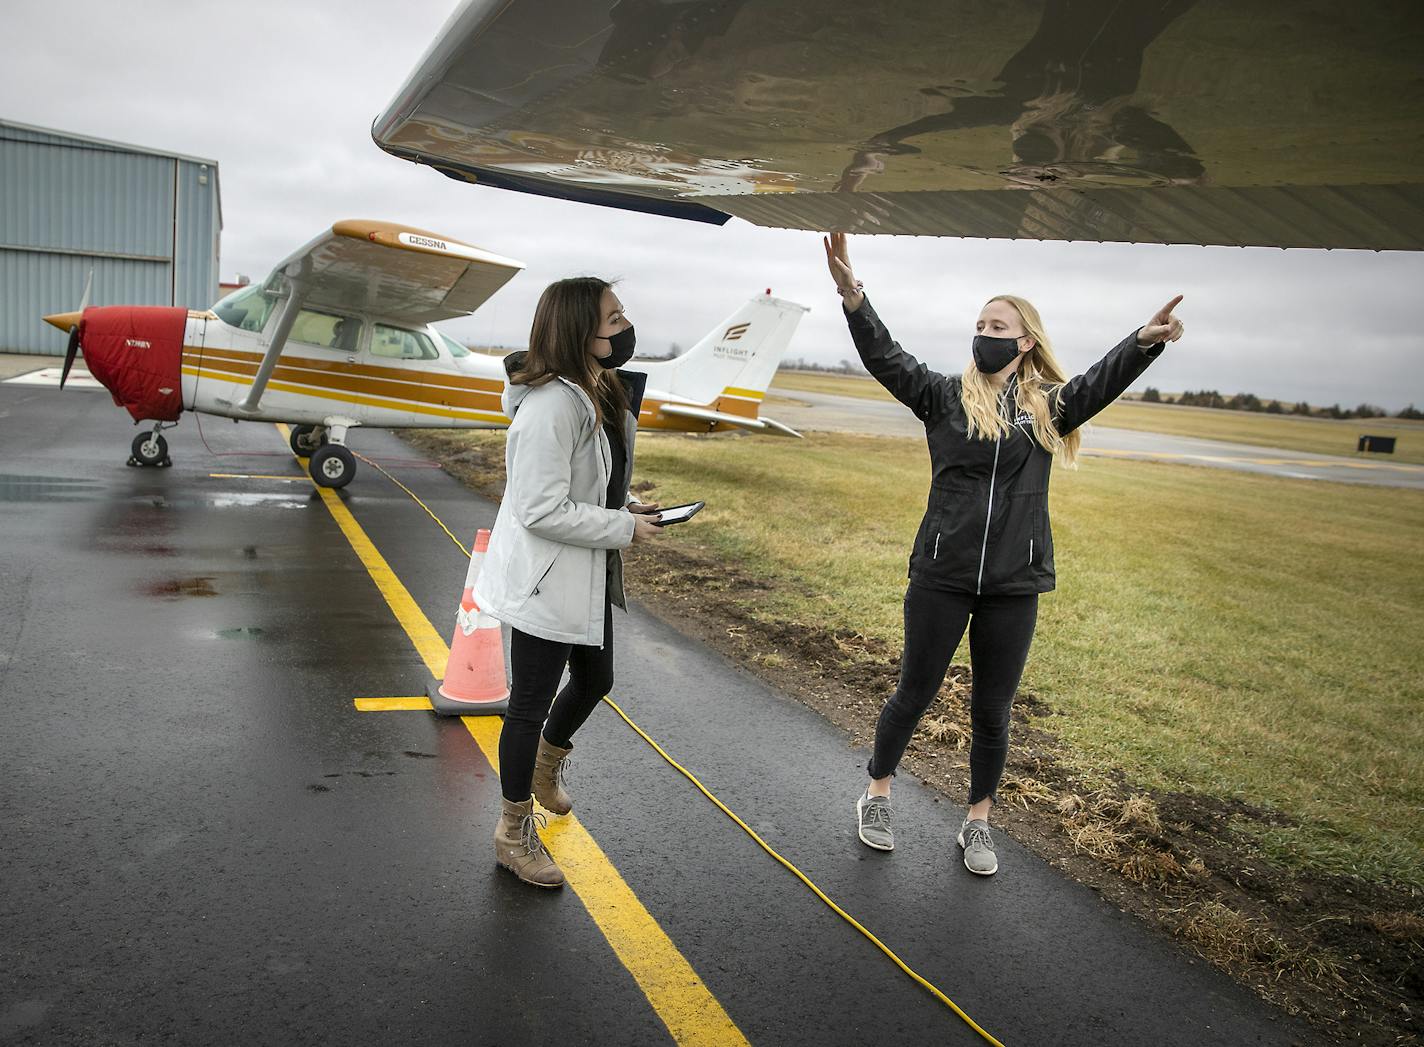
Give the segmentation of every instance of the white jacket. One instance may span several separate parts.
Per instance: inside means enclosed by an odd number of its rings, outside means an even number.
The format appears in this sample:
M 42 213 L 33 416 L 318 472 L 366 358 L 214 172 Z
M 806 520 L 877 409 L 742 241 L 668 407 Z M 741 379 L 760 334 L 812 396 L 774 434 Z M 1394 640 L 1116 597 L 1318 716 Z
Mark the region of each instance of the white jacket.
M 512 419 L 507 435 L 505 496 L 498 512 L 485 560 L 473 588 L 478 607 L 525 633 L 558 642 L 598 646 L 603 643 L 605 589 L 615 604 L 626 609 L 622 586 L 621 551 L 632 542 L 636 522 L 627 510 L 605 507 L 613 454 L 589 396 L 574 383 L 558 378 L 538 387 L 508 384 L 503 395 L 503 412 Z M 631 477 L 636 417 L 625 415 L 626 476 Z

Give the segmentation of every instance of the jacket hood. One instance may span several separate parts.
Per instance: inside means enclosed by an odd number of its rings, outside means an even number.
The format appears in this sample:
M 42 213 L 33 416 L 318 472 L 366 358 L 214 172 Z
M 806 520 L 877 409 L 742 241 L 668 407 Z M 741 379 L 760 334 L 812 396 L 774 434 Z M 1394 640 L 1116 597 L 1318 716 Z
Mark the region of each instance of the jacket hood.
M 511 381 L 507 381 L 501 398 L 503 413 L 508 417 L 512 419 L 519 406 L 527 395 L 531 392 L 533 387 L 526 385 L 515 385 Z M 504 357 L 503 364 L 507 377 L 511 376 L 523 363 L 527 355 L 527 351 L 516 351 Z
M 626 371 L 620 369 L 617 373 L 627 393 L 629 411 L 635 419 L 639 416 L 647 382 L 647 373 Z M 512 419 L 518 408 L 534 387 L 514 384 L 508 380 L 501 398 L 505 416 Z M 527 351 L 517 351 L 504 356 L 503 363 L 507 378 L 513 375 L 522 365 L 527 356 Z M 592 404 L 587 395 L 571 383 L 564 380 L 565 384 L 580 394 L 578 398 L 592 412 Z

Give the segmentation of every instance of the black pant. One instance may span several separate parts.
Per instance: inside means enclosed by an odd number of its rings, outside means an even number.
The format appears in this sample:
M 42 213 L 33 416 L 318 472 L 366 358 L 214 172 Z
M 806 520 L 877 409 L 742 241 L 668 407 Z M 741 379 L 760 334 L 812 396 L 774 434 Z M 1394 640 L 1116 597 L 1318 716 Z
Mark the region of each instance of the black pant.
M 499 741 L 499 753 L 502 793 L 511 802 L 521 802 L 529 798 L 540 733 L 553 745 L 568 749 L 573 736 L 612 687 L 613 678 L 612 617 L 610 604 L 606 601 L 603 648 L 550 641 L 511 629 L 511 691 Z M 566 664 L 570 671 L 570 683 L 554 696 Z
M 997 789 L 1006 760 L 1012 699 L 1021 677 L 1036 626 L 1037 595 L 976 595 L 925 588 L 911 583 L 904 600 L 905 642 L 899 685 L 879 716 L 869 775 L 878 779 L 894 773 L 919 721 L 939 691 L 951 659 L 968 625 L 972 672 L 969 806 L 988 796 L 997 800 Z

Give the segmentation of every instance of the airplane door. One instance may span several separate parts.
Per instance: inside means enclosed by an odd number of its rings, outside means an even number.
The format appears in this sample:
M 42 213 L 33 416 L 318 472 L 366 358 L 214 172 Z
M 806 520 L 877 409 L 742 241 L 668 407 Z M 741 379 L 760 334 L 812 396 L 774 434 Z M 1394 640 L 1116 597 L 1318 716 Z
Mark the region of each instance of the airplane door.
M 198 408 L 199 385 L 203 381 L 201 367 L 208 323 L 207 317 L 190 313 L 187 321 L 182 350 L 182 363 L 180 383 L 182 405 L 185 410 L 194 410 Z
M 428 369 L 439 366 L 440 354 L 426 332 L 396 325 L 376 322 L 371 324 L 365 359 L 374 383 L 379 387 L 389 410 L 399 415 L 388 419 L 388 424 L 436 424 L 424 387 Z

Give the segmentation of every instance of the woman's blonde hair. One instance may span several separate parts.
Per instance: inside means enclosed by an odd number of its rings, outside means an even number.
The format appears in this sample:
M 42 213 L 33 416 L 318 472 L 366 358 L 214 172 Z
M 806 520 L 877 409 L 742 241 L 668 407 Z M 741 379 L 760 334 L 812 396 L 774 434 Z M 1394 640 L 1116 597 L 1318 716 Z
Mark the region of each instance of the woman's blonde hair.
M 1067 378 L 1053 353 L 1039 313 L 1031 303 L 1014 295 L 997 295 L 988 302 L 1002 301 L 1014 308 L 1021 318 L 1026 333 L 1035 343 L 1017 370 L 1017 397 L 1020 410 L 1025 411 L 1032 417 L 1032 427 L 1036 441 L 1052 454 L 1059 454 L 1067 467 L 1075 467 L 1081 438 L 1077 429 L 1065 437 L 1059 434 L 1052 421 L 1051 397 L 1055 408 L 1061 395 L 1061 388 Z M 969 435 L 996 440 L 1012 428 L 1014 420 L 1003 416 L 999 392 L 987 376 L 972 361 L 963 374 L 961 398 L 967 414 Z

